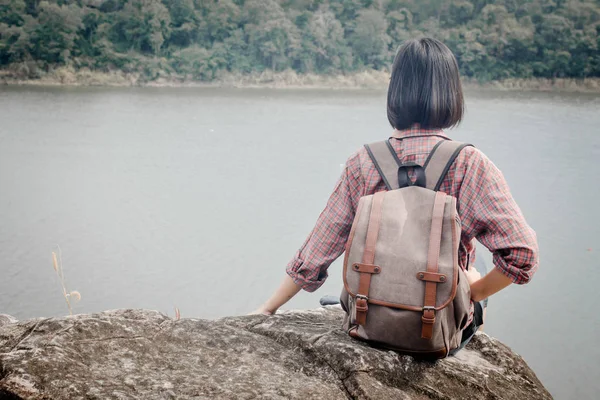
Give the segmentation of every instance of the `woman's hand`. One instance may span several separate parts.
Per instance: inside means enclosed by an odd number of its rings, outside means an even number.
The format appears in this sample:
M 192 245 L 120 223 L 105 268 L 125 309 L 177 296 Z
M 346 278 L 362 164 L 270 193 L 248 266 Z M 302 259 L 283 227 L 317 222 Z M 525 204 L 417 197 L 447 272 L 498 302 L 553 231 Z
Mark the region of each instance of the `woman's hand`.
M 481 274 L 477 271 L 475 267 L 471 266 L 469 269 L 464 271 L 468 282 L 470 286 L 474 284 L 476 282 L 481 279 Z
M 257 309 L 249 314 L 250 315 L 272 315 L 274 314 L 276 310 L 272 310 L 268 309 L 264 304 Z

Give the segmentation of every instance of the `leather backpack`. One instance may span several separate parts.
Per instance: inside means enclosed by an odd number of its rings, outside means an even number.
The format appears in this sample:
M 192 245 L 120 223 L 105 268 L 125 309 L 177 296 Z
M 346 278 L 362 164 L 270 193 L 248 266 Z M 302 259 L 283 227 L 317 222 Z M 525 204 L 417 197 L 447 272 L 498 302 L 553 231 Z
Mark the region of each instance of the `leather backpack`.
M 344 288 L 341 295 L 342 306 L 345 311 L 344 328 L 352 337 L 417 357 L 438 359 L 445 357 L 460 345 L 463 331 L 467 326 L 471 304 L 469 284 L 458 262 L 458 253 L 461 234 L 461 227 L 456 198 L 439 191 L 445 176 L 459 153 L 467 144 L 442 139 L 432 150 L 423 166 L 412 163 L 401 163 L 389 140 L 364 146 L 388 190 L 362 197 L 359 202 L 347 244 L 343 268 Z M 411 168 L 416 180 L 411 180 L 408 173 Z

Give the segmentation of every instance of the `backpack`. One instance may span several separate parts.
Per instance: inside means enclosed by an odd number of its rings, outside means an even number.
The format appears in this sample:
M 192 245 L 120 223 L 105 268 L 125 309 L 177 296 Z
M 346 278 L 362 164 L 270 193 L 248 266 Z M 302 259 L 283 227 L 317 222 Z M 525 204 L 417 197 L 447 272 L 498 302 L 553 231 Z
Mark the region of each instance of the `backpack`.
M 458 348 L 468 321 L 471 304 L 469 284 L 458 262 L 458 253 L 461 234 L 461 227 L 456 198 L 439 191 L 445 176 L 461 150 L 470 145 L 443 139 L 432 150 L 423 166 L 412 163 L 401 163 L 389 140 L 364 146 L 388 190 L 360 198 L 347 243 L 343 268 L 343 289 L 340 300 L 345 311 L 344 328 L 351 337 L 417 357 L 435 359 L 446 357 L 453 350 Z M 413 169 L 416 177 L 414 183 L 408 176 L 409 167 Z

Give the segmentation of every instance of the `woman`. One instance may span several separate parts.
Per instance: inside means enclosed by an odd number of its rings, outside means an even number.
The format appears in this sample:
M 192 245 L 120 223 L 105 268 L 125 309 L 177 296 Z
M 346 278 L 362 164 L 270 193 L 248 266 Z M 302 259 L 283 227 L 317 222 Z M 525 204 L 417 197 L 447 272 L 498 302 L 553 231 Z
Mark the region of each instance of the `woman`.
M 461 152 L 449 170 L 440 190 L 456 198 L 462 225 L 459 265 L 463 267 L 474 264 L 475 238 L 493 253 L 494 268 L 483 277 L 472 267 L 466 271 L 473 302 L 482 301 L 513 283 L 522 284 L 529 282 L 538 265 L 538 247 L 535 233 L 529 226 L 512 196 L 501 172 L 482 152 L 473 147 L 466 147 Z M 463 117 L 464 103 L 456 58 L 443 43 L 433 39 L 408 40 L 400 47 L 394 61 L 387 99 L 387 113 L 389 122 L 394 129 L 391 143 L 401 161 L 423 165 L 430 152 L 439 141 L 450 139 L 442 130 L 458 125 Z M 275 293 L 255 313 L 272 314 L 302 289 L 312 292 L 321 286 L 327 276 L 327 267 L 343 253 L 360 197 L 387 189 L 366 151 L 363 147 L 348 159 L 343 173 L 313 230 L 287 267 L 287 275 Z M 476 326 L 474 321 L 469 331 L 474 333 Z

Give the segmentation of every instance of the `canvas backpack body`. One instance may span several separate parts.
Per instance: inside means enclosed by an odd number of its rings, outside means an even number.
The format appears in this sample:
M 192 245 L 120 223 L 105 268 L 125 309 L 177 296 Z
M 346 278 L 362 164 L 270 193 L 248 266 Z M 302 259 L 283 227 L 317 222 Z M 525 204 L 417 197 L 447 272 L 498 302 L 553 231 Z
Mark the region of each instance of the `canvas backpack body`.
M 467 325 L 470 308 L 470 289 L 465 275 L 458 263 L 458 252 L 461 234 L 461 227 L 455 198 L 438 191 L 448 170 L 462 149 L 468 145 L 443 139 L 434 148 L 423 167 L 413 163 L 402 164 L 388 140 L 364 146 L 389 190 L 362 197 L 359 202 L 347 244 L 343 268 L 344 288 L 341 295 L 342 306 L 346 312 L 344 328 L 352 337 L 422 358 L 443 358 L 460 345 L 463 331 Z M 407 172 L 410 167 L 417 178 L 412 183 Z

